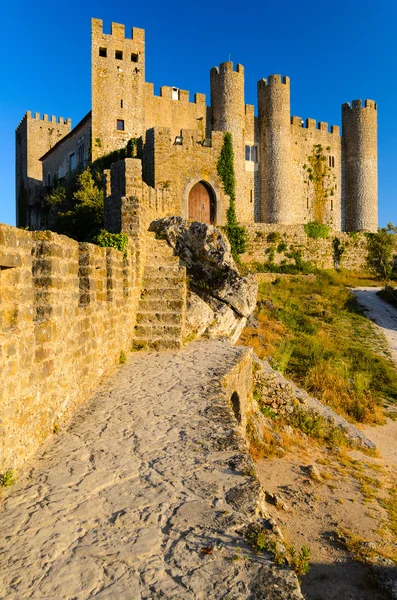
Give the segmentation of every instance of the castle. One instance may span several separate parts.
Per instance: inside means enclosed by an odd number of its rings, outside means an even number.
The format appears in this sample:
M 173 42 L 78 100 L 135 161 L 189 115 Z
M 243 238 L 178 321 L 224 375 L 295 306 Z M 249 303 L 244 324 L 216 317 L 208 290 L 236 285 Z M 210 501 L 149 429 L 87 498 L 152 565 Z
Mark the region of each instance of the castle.
M 92 106 L 90 112 L 72 129 L 70 120 L 27 112 L 16 130 L 16 169 L 17 225 L 41 230 L 48 227 L 43 198 L 45 190 L 77 168 L 126 145 L 133 138 L 142 166 L 142 181 L 154 188 L 172 190 L 176 197 L 175 212 L 188 219 L 223 224 L 229 200 L 225 193 L 216 168 L 225 132 L 232 133 L 236 182 L 236 208 L 239 221 L 244 224 L 265 223 L 296 225 L 315 220 L 329 224 L 334 231 L 377 231 L 377 106 L 373 100 L 356 100 L 342 105 L 342 136 L 339 127 L 309 119 L 304 123 L 300 117 L 290 116 L 290 79 L 275 74 L 258 82 L 258 117 L 254 113 L 254 106 L 244 104 L 244 67 L 227 62 L 210 70 L 211 103 L 207 107 L 205 95 L 198 92 L 190 102 L 188 91 L 165 86 L 155 96 L 153 84 L 145 82 L 145 30 L 133 28 L 131 38 L 126 37 L 124 25 L 112 23 L 110 34 L 104 34 L 102 20 L 92 18 Z

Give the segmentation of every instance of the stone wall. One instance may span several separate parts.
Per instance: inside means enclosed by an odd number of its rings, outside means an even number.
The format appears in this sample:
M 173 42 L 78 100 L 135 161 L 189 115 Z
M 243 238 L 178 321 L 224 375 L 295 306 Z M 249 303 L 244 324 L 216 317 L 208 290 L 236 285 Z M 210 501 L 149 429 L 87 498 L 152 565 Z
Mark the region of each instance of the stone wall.
M 83 244 L 51 232 L 28 232 L 0 224 L 0 367 L 1 373 L 0 406 L 0 470 L 17 467 L 62 422 L 73 414 L 79 404 L 92 394 L 95 388 L 118 364 L 121 350 L 130 350 L 139 291 L 134 243 L 130 242 L 126 258 L 116 249 Z
M 107 174 L 107 190 L 105 224 L 110 231 L 128 233 L 130 237 L 126 256 L 114 248 L 103 248 L 87 243 L 81 243 L 48 231 L 29 232 L 5 225 L 0 226 L 0 471 L 18 467 L 57 426 L 70 417 L 84 400 L 91 396 L 98 384 L 114 370 L 119 361 L 121 351 L 127 352 L 131 348 L 145 262 L 149 223 L 156 217 L 173 212 L 175 198 L 171 191 L 151 189 L 142 182 L 140 160 L 127 159 L 114 164 Z
M 89 112 L 72 131 L 61 140 L 57 147 L 48 151 L 42 158 L 42 173 L 43 181 L 46 186 L 50 186 L 54 185 L 54 177 L 59 179 L 66 176 L 73 170 L 86 164 L 89 156 L 89 152 L 91 141 L 91 115 Z M 74 153 L 74 162 L 71 161 L 71 157 Z
M 212 190 L 216 200 L 215 223 L 219 225 L 225 224 L 226 212 L 230 200 L 223 190 L 223 186 L 217 171 L 217 163 L 223 144 L 224 132 L 214 132 L 212 136 L 212 143 L 210 147 L 203 146 L 201 134 L 194 130 L 182 130 L 182 145 L 174 144 L 174 139 L 170 128 L 157 127 L 149 131 L 146 138 L 145 157 L 143 163 L 144 178 L 149 184 L 161 189 L 172 189 L 175 194 L 176 202 L 174 214 L 188 218 L 188 201 L 189 193 L 194 184 L 203 180 Z
M 365 269 L 365 261 L 367 253 L 365 233 L 358 233 L 350 234 L 338 232 L 330 232 L 328 239 L 315 239 L 307 237 L 303 225 L 259 224 L 246 226 L 249 241 L 247 251 L 242 257 L 242 261 L 246 263 L 258 262 L 263 263 L 267 261 L 269 257 L 267 250 L 274 247 L 275 253 L 274 261 L 277 265 L 287 258 L 287 262 L 295 262 L 284 255 L 294 250 L 301 251 L 303 260 L 314 263 L 318 268 L 331 269 L 335 267 L 335 260 L 333 246 L 333 241 L 335 237 L 339 239 L 341 244 L 344 248 L 340 263 L 341 267 L 349 270 L 360 271 Z M 277 253 L 277 246 L 283 242 L 287 245 L 287 249 Z M 270 234 L 280 234 L 275 242 Z

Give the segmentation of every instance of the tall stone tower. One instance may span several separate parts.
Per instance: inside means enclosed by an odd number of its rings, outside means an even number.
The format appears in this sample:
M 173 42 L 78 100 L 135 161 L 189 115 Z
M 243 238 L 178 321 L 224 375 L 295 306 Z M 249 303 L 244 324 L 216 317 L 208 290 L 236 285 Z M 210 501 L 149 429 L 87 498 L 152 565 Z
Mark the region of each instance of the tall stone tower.
M 378 225 L 378 186 L 377 163 L 377 104 L 371 100 L 365 100 L 363 107 L 361 100 L 354 100 L 351 107 L 349 102 L 342 105 L 342 131 L 344 162 L 344 174 L 346 222 L 345 227 L 347 231 L 365 230 L 370 231 L 377 231 Z
M 92 18 L 92 156 L 93 160 L 111 151 L 124 147 L 130 138 L 143 136 L 144 118 L 145 46 L 144 29 L 132 28 L 132 39 L 126 38 L 124 25 L 112 23 L 111 28 L 111 34 L 104 34 L 102 20 Z
M 291 136 L 290 113 L 290 81 L 288 77 L 283 78 L 279 75 L 269 75 L 268 80 L 263 79 L 258 82 L 258 113 L 260 132 L 260 171 L 261 193 L 261 222 L 289 224 L 294 222 L 294 212 L 290 197 L 291 173 Z
M 71 130 L 71 120 L 49 116 L 45 114 L 41 118 L 39 113 L 32 113 L 28 110 L 16 130 L 16 223 L 19 228 L 29 226 L 34 229 L 40 229 L 40 223 L 32 222 L 33 214 L 30 209 L 42 188 L 43 180 L 41 157 Z M 45 185 L 52 185 L 53 182 L 44 182 Z M 37 216 L 37 211 L 33 211 Z
M 213 125 L 211 130 L 216 131 L 230 132 L 232 135 L 234 155 L 234 166 L 236 182 L 236 210 L 238 218 L 241 218 L 241 210 L 244 200 L 244 159 L 245 111 L 244 88 L 244 67 L 240 64 L 236 64 L 236 70 L 234 71 L 232 62 L 224 62 L 218 67 L 212 68 L 210 72 L 210 87 Z

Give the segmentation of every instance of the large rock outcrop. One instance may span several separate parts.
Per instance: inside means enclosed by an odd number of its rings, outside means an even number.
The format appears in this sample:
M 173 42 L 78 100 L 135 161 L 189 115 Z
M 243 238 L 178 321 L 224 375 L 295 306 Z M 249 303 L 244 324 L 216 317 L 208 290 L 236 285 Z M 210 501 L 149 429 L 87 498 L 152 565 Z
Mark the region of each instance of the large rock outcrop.
M 254 276 L 241 277 L 231 253 L 230 244 L 221 231 L 212 225 L 196 222 L 190 223 L 181 217 L 167 217 L 152 222 L 149 229 L 159 237 L 166 240 L 174 250 L 175 254 L 180 257 L 181 264 L 186 267 L 190 283 L 190 288 L 187 307 L 187 333 L 199 336 L 204 334 L 211 338 L 226 337 L 236 342 L 256 304 L 257 292 L 257 282 Z

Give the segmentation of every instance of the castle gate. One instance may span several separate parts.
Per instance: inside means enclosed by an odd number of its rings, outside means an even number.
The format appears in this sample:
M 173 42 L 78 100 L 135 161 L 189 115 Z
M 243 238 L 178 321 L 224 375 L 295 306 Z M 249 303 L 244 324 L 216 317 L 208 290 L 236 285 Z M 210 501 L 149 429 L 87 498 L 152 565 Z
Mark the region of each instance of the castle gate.
M 214 194 L 210 187 L 205 182 L 201 181 L 195 184 L 190 191 L 188 199 L 188 217 L 189 221 L 198 221 L 206 223 L 215 223 L 215 199 Z

